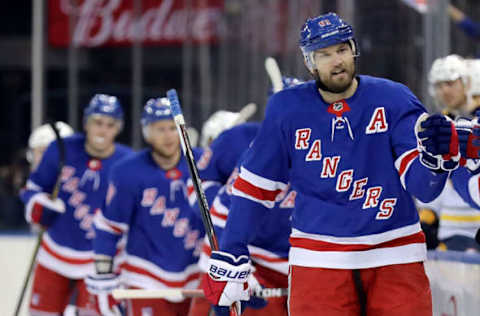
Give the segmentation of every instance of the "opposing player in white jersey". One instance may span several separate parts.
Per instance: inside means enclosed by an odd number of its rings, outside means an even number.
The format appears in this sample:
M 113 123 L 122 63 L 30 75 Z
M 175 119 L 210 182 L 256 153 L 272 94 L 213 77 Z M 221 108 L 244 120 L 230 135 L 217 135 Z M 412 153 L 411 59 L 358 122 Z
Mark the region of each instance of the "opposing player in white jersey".
M 52 142 L 48 147 L 39 165 L 29 178 L 25 189 L 20 195 L 25 204 L 26 218 L 28 222 L 46 228 L 37 258 L 30 304 L 30 315 L 48 316 L 61 315 L 74 294 L 78 313 L 96 313 L 95 298 L 87 293 L 83 278 L 93 271 L 92 237 L 94 233 L 91 224 L 95 211 L 103 207 L 107 189 L 107 175 L 112 164 L 132 151 L 128 148 L 113 141 L 123 126 L 123 112 L 117 97 L 100 94 L 94 96 L 84 111 L 84 124 L 85 134 L 76 134 L 63 140 L 65 148 L 64 166 L 61 172 L 58 198 L 52 202 L 50 195 L 57 180 L 60 148 L 57 141 Z
M 28 140 L 28 144 L 27 159 L 30 164 L 30 168 L 32 172 L 37 168 L 42 158 L 45 151 L 50 143 L 55 140 L 56 136 L 50 124 L 45 124 L 36 128 L 30 135 Z M 63 122 L 59 121 L 55 123 L 55 127 L 58 129 L 59 133 L 62 138 L 70 136 L 74 134 L 73 129 L 67 124 Z
M 108 297 L 111 291 L 122 283 L 125 287 L 146 289 L 183 288 L 191 289 L 197 287 L 199 270 L 197 264 L 200 247 L 204 232 L 202 223 L 200 218 L 189 205 L 186 193 L 186 182 L 189 176 L 187 161 L 180 152 L 180 140 L 172 115 L 168 100 L 164 97 L 147 101 L 141 118 L 144 140 L 152 147 L 141 151 L 117 163 L 112 169 L 109 179 L 110 183 L 105 209 L 97 214 L 95 220 L 96 236 L 93 243 L 95 255 L 96 272 L 86 280 L 89 291 L 97 295 L 103 315 L 117 315 L 116 306 L 112 307 L 108 305 Z M 187 298 L 129 300 L 127 312 L 131 316 L 155 315 L 176 316 L 183 316 L 187 315 L 190 302 Z M 125 263 L 122 264 L 120 276 L 114 273 L 112 262 L 116 254 L 116 244 L 123 235 L 127 235 Z M 201 151 L 195 151 L 194 155 L 197 160 Z
M 480 250 L 480 246 L 474 240 L 475 234 L 480 226 L 480 217 L 479 208 L 475 208 L 468 204 L 455 189 L 450 178 L 440 196 L 430 203 L 417 202 L 421 220 L 430 248 L 437 248 L 441 250 L 455 250 L 459 251 Z M 429 72 L 430 91 L 442 113 L 461 124 L 466 118 L 470 117 L 468 107 L 471 93 L 470 88 L 471 81 L 466 61 L 458 55 L 450 55 L 435 60 Z M 464 168 L 475 174 L 480 172 L 480 164 L 470 159 Z M 457 128 L 457 132 L 460 139 L 468 140 L 469 130 Z M 460 142 L 460 150 L 463 157 L 467 157 L 466 142 Z M 462 168 L 452 171 L 452 179 L 458 173 L 467 172 Z M 447 127 L 451 124 L 445 120 L 444 123 Z
M 469 74 L 470 81 L 469 98 L 469 102 L 467 106 L 468 111 L 471 115 L 475 115 L 475 112 L 480 109 L 480 59 L 467 59 L 466 61 Z
M 289 315 L 360 315 L 362 309 L 368 315 L 432 315 L 431 293 L 423 265 L 426 256 L 425 237 L 421 230 L 412 195 L 426 202 L 432 200 L 440 194 L 451 169 L 458 165 L 458 150 L 455 146 L 454 128 L 449 139 L 453 145 L 445 151 L 418 146 L 414 128 L 417 123 L 421 143 L 439 141 L 420 133 L 430 131 L 430 121 L 418 120 L 426 110 L 407 87 L 390 80 L 355 74 L 355 66 L 358 50 L 352 28 L 333 12 L 306 21 L 302 29 L 300 43 L 306 65 L 316 80 L 274 94 L 269 100 L 264 121 L 242 164 L 239 176 L 234 184 L 232 202 L 219 251 L 213 251 L 209 262 L 209 276 L 203 287 L 210 302 L 227 307 L 236 301 L 249 299 L 246 281 L 251 269 L 247 246 L 254 232 L 261 229 L 259 218 L 277 215 L 271 210 L 279 193 L 285 189 L 288 181 L 297 193 L 293 211 L 289 258 L 290 272 Z

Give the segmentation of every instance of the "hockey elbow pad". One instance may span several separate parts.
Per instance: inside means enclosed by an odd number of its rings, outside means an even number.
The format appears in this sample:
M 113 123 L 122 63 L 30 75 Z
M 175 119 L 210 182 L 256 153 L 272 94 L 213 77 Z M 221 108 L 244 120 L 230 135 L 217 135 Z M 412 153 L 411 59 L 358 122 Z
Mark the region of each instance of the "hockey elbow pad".
M 47 193 L 42 192 L 34 195 L 27 204 L 26 209 L 26 219 L 29 223 L 43 225 L 41 226 L 47 227 L 51 226 L 51 225 L 59 215 L 65 212 L 65 203 L 59 198 L 52 200 Z

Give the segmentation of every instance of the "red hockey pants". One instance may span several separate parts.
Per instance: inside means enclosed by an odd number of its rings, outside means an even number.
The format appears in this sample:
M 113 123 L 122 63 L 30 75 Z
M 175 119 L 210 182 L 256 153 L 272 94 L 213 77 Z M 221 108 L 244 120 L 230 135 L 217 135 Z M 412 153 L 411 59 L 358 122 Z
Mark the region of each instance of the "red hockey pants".
M 366 316 L 432 316 L 432 309 L 431 292 L 428 279 L 425 273 L 423 263 L 409 263 L 364 269 L 360 269 L 360 275 L 366 297 Z M 353 278 L 352 270 L 313 268 L 297 266 L 290 266 L 290 293 L 289 304 L 290 316 L 360 316 L 360 305 Z

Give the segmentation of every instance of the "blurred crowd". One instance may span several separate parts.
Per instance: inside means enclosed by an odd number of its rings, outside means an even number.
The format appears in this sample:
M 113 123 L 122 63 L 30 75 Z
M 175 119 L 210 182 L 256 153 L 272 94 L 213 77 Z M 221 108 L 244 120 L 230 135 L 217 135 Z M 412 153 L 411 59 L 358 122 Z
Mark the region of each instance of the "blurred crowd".
M 27 229 L 28 226 L 24 218 L 24 206 L 18 197 L 20 190 L 24 185 L 29 174 L 29 164 L 26 158 L 27 149 L 22 149 L 15 154 L 9 165 L 1 166 L 0 169 L 0 230 L 10 230 Z

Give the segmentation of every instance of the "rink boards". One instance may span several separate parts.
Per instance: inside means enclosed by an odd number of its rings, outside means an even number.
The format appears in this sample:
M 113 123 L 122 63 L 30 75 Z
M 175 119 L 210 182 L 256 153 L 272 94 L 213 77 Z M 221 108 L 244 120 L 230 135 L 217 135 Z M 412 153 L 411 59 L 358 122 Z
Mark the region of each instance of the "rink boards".
M 434 316 L 449 316 L 480 315 L 480 255 L 455 252 L 429 252 L 425 267 L 431 283 L 434 309 Z M 15 307 L 16 301 L 20 291 L 35 243 L 36 237 L 29 235 L 0 235 L 0 281 L 0 315 L 12 315 Z M 21 311 L 20 316 L 27 316 L 25 303 Z M 28 293 L 26 299 L 28 300 Z

